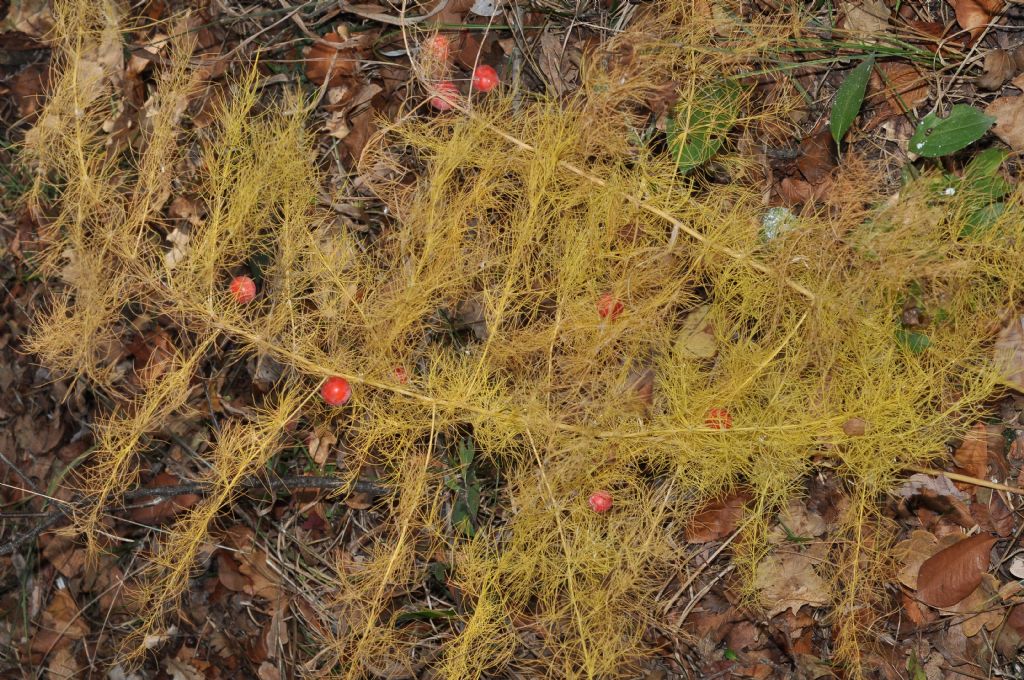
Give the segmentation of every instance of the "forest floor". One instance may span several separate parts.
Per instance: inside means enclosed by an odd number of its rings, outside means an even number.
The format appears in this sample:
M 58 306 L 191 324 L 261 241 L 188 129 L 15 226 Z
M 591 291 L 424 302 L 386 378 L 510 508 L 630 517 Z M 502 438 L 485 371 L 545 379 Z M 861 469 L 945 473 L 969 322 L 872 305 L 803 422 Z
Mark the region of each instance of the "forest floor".
M 20 199 L 32 183 L 32 170 L 20 163 L 17 151 L 47 98 L 53 56 L 47 38 L 54 10 L 47 0 L 0 0 L 0 530 L 0 676 L 15 678 L 294 678 L 319 652 L 307 629 L 305 582 L 317 568 L 296 556 L 337 549 L 353 550 L 390 509 L 377 503 L 372 488 L 340 497 L 310 488 L 246 495 L 218 518 L 218 530 L 172 624 L 137 671 L 110 667 L 123 633 L 118 617 L 123 582 L 150 538 L 201 498 L 174 488 L 193 480 L 198 452 L 219 420 L 249 408 L 245 394 L 273 384 L 275 367 L 251 361 L 205 362 L 188 414 L 165 424 L 142 459 L 142 485 L 157 490 L 112 509 L 107 529 L 122 546 L 103 571 L 89 570 L 83 547 L 57 531 L 63 520 L 52 507 L 73 500 L 75 473 L 89 462 L 97 419 L 118 407 L 110 396 L 69 379 L 57 379 L 23 346 L 27 331 L 59 282 L 39 276 L 32 257 L 40 238 L 38 217 Z M 962 104 L 994 115 L 997 126 L 964 151 L 933 161 L 954 175 L 986 148 L 1010 151 L 1001 176 L 1015 186 L 1024 144 L 1024 5 L 991 0 L 846 0 L 775 6 L 775 0 L 739 0 L 739 13 L 788 12 L 829 38 L 813 51 L 794 51 L 789 64 L 765 64 L 758 97 L 773 97 L 783 85 L 800 95 L 786 134 L 758 141 L 765 205 L 793 215 L 809 204 L 827 201 L 842 157 L 832 139 L 837 118 L 849 118 L 845 148 L 888 172 L 893 194 L 918 159 L 907 146 L 921 116 Z M 888 633 L 863 661 L 872 678 L 1024 678 L 1024 607 L 1018 604 L 1024 571 L 1024 421 L 1024 395 L 1009 392 L 992 399 L 987 415 L 963 441 L 951 441 L 943 468 L 962 480 L 908 472 L 904 486 L 882 501 L 883 513 L 896 526 L 898 553 L 882 628 Z M 196 128 L 207 126 L 227 74 L 258 54 L 263 87 L 294 85 L 318 99 L 311 121 L 325 183 L 320 202 L 351 230 L 371 230 L 383 207 L 370 196 L 348 192 L 360 183 L 358 160 L 377 129 L 424 95 L 415 84 L 399 6 L 292 0 L 153 0 L 130 5 L 134 16 L 160 22 L 187 8 L 197 50 L 210 64 L 208 84 L 182 105 Z M 701 567 L 688 582 L 665 583 L 663 619 L 644 635 L 651 654 L 623 678 L 844 678 L 829 661 L 833 640 L 822 581 L 804 558 L 780 563 L 770 611 L 748 607 L 731 589 L 730 549 L 745 498 L 735 494 L 708 505 L 685 537 Z M 482 78 L 493 72 L 504 87 L 568 98 L 578 87 L 588 52 L 657 4 L 596 0 L 450 0 L 422 24 L 447 38 L 457 85 L 465 91 L 475 68 Z M 821 475 L 806 479 L 804 495 L 779 512 L 771 536 L 798 556 L 811 554 L 837 514 L 837 480 Z M 104 131 L 114 139 L 130 139 L 148 108 L 150 37 L 139 33 L 124 60 L 129 105 Z M 279 476 L 327 475 L 341 453 L 334 433 L 294 432 L 293 444 L 274 461 Z M 125 377 L 166 360 L 172 337 L 161 318 L 140 320 L 129 342 L 110 349 L 111 361 Z M 955 608 L 931 608 L 915 597 L 921 563 L 968 534 L 985 537 L 941 562 L 945 588 L 968 588 Z M 400 623 L 431 632 L 447 623 L 430 614 L 436 602 L 457 599 L 439 580 L 424 587 L 422 607 Z M 838 92 L 867 52 L 876 54 L 861 95 L 837 114 Z M 998 341 L 1017 355 L 1017 382 L 1024 373 L 1024 327 L 1013 319 Z M 670 91 L 645 114 L 650 135 L 664 135 L 674 96 Z M 194 196 L 169 199 L 169 220 L 200 220 Z M 381 668 L 374 678 L 433 677 L 429 664 L 413 671 Z M 912 337 L 921 311 L 909 303 L 901 313 Z M 451 323 L 471 328 L 474 309 Z M 409 14 L 430 11 L 430 1 Z

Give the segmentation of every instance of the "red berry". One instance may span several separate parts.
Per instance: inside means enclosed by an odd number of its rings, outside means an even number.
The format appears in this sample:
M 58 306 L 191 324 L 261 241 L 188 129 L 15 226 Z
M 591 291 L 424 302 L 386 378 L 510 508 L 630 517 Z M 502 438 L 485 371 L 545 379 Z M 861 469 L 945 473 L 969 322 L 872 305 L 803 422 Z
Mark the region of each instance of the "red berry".
M 730 429 L 732 426 L 732 418 L 730 413 L 727 409 L 721 408 L 713 408 L 708 411 L 705 420 L 705 424 L 708 428 L 717 430 Z
M 611 494 L 602 490 L 593 492 L 588 499 L 588 503 L 591 509 L 597 513 L 604 513 L 611 509 L 613 502 Z
M 432 107 L 440 111 L 448 111 L 454 108 L 454 102 L 459 98 L 459 91 L 453 82 L 449 81 L 441 81 L 434 86 L 434 92 L 438 95 L 431 98 L 430 103 Z
M 425 53 L 426 58 L 441 63 L 447 63 L 450 53 L 450 41 L 444 34 L 436 34 L 424 42 L 422 47 Z
M 472 82 L 472 86 L 475 90 L 486 93 L 497 87 L 500 81 L 499 77 L 495 69 L 491 65 L 483 64 L 476 67 L 473 72 Z
M 240 304 L 247 304 L 251 302 L 255 299 L 257 290 L 256 285 L 250 277 L 242 275 L 243 276 L 237 276 L 230 282 L 230 290 L 236 301 Z
M 344 378 L 338 377 L 331 377 L 324 382 L 321 388 L 321 396 L 326 403 L 332 406 L 341 406 L 348 402 L 351 397 L 352 392 L 350 384 Z
M 614 320 L 624 311 L 624 304 L 610 293 L 605 293 L 599 299 L 597 305 L 597 310 L 600 317 Z
M 408 383 L 408 375 L 406 369 L 402 366 L 395 367 L 393 372 L 395 380 L 399 383 L 404 385 Z

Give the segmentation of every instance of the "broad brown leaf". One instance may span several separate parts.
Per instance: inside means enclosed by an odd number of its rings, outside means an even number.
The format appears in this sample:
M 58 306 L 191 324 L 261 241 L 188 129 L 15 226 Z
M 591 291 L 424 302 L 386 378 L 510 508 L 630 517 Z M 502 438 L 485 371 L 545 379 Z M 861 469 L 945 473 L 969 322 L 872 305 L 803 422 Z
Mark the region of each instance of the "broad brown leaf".
M 705 543 L 723 538 L 734 531 L 743 513 L 745 504 L 750 500 L 749 494 L 738 492 L 707 504 L 696 514 L 692 517 L 685 530 L 687 540 L 692 543 Z
M 917 595 L 920 600 L 931 606 L 938 608 L 951 607 L 968 596 L 981 584 L 983 576 L 988 570 L 991 549 L 998 538 L 985 534 L 980 534 L 961 541 L 935 554 L 922 564 L 917 579 Z
M 970 34 L 972 41 L 977 39 L 984 31 L 986 26 L 995 14 L 1000 11 L 1003 5 L 1003 0 L 949 0 L 954 9 L 958 24 Z

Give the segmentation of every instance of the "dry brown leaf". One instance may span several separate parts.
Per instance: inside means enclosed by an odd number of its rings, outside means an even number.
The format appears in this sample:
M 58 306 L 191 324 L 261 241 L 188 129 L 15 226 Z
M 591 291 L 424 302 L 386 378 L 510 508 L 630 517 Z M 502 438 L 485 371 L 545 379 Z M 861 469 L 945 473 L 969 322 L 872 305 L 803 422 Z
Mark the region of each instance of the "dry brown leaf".
M 864 132 L 869 132 L 904 114 L 905 110 L 912 111 L 925 102 L 929 95 L 928 81 L 914 65 L 901 62 L 881 62 L 876 69 L 883 75 L 873 72 L 868 87 L 868 101 L 875 105 L 876 112 L 864 127 Z M 908 123 L 905 127 L 906 135 L 907 140 L 914 129 Z
M 983 575 L 987 572 L 990 560 L 990 550 L 998 538 L 985 534 L 980 534 L 960 541 L 953 545 L 940 551 L 921 564 L 917 579 L 917 595 L 920 600 L 929 605 L 938 608 L 951 607 L 965 598 L 981 584 Z
M 982 479 L 988 479 L 988 435 L 984 423 L 978 423 L 966 435 L 962 445 L 955 451 L 954 456 L 956 464 L 965 474 Z
M 987 24 L 991 21 L 993 16 L 1000 11 L 1003 5 L 1003 0 L 949 0 L 954 9 L 958 25 L 970 34 L 972 41 L 977 39 L 984 31 Z
M 750 499 L 748 494 L 738 492 L 707 504 L 691 518 L 685 529 L 685 534 L 688 542 L 695 543 L 705 543 L 723 538 L 734 531 L 743 514 L 745 505 Z
M 973 637 L 984 629 L 991 631 L 999 627 L 1003 623 L 1004 615 L 1002 608 L 998 607 L 998 599 L 999 582 L 992 574 L 984 574 L 978 587 L 959 603 L 943 611 L 944 615 L 963 615 L 962 622 L 964 633 L 967 637 Z
M 930 532 L 922 530 L 914 530 L 909 538 L 897 544 L 894 549 L 895 558 L 903 565 L 896 577 L 901 583 L 909 588 L 916 590 L 918 575 L 921 565 L 928 559 L 941 550 L 956 543 L 958 539 L 955 535 L 947 536 L 940 539 Z
M 810 135 L 801 140 L 799 149 L 800 153 L 796 162 L 797 167 L 806 181 L 815 186 L 819 186 L 828 181 L 831 177 L 836 165 L 835 147 L 829 129 L 823 129 L 819 132 Z
M 336 32 L 330 32 L 323 36 L 323 42 L 317 42 L 305 50 L 305 75 L 314 84 L 321 85 L 327 80 L 330 86 L 337 86 L 356 73 L 359 63 L 360 49 L 363 42 L 361 38 L 349 38 L 348 34 L 340 35 Z
M 81 676 L 81 668 L 70 649 L 66 648 L 61 648 L 51 655 L 47 668 L 47 672 L 48 680 L 72 680 Z
M 807 538 L 816 537 L 826 533 L 826 523 L 820 514 L 811 510 L 802 499 L 792 499 L 779 514 L 780 524 L 774 527 L 769 534 L 769 542 L 777 544 L 785 543 L 792 536 Z
M 769 555 L 758 565 L 754 584 L 758 588 L 760 600 L 767 610 L 767 617 L 771 618 L 787 609 L 791 609 L 795 614 L 803 605 L 822 606 L 830 602 L 830 591 L 827 584 L 814 569 L 814 564 L 819 561 L 808 553 L 798 552 L 782 552 Z
M 868 41 L 874 41 L 881 34 L 886 33 L 889 26 L 890 10 L 882 0 L 862 0 L 858 2 L 849 2 L 840 0 L 839 7 L 845 17 L 842 27 L 853 36 Z
M 1011 97 L 999 97 L 986 107 L 986 113 L 996 118 L 996 124 L 993 131 L 998 137 L 1015 151 L 1024 151 L 1024 96 L 1013 96 Z
M 994 363 L 995 367 L 1005 379 L 1018 386 L 1024 385 L 1024 317 L 1020 317 L 1011 321 L 998 335 L 995 342 Z M 1020 136 L 1021 148 L 1024 148 L 1024 106 L 1018 106 L 1018 121 L 1022 124 L 1018 132 Z M 1024 96 L 1012 98 L 1019 100 L 1018 104 L 1024 104 Z
M 987 91 L 997 91 L 1016 74 L 1017 69 L 1013 56 L 1010 52 L 1004 49 L 993 49 L 986 53 L 983 68 L 984 74 L 976 79 L 976 83 L 979 89 Z

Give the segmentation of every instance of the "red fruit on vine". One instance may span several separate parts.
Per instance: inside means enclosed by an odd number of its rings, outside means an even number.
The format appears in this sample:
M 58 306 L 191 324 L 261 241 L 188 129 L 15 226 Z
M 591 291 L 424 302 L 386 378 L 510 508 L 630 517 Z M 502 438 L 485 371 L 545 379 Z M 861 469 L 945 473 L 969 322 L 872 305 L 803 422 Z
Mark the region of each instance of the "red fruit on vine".
M 431 106 L 440 111 L 448 111 L 455 107 L 453 102 L 458 100 L 459 92 L 453 81 L 441 81 L 434 86 L 434 91 L 437 96 L 432 97 L 430 101 Z
M 472 85 L 473 89 L 481 92 L 488 92 L 497 87 L 500 82 L 499 77 L 495 69 L 491 65 L 483 64 L 476 67 L 473 72 L 472 81 Z
M 446 63 L 449 58 L 451 48 L 450 41 L 445 35 L 437 34 L 423 42 L 422 48 L 429 59 L 439 63 Z
M 323 399 L 328 405 L 335 406 L 341 406 L 348 402 L 351 397 L 352 391 L 351 387 L 348 381 L 340 377 L 331 377 L 324 382 L 321 388 L 321 395 Z
M 708 412 L 705 418 L 705 425 L 709 428 L 719 430 L 730 429 L 732 426 L 732 417 L 729 411 L 723 408 L 711 408 Z
M 606 491 L 600 490 L 592 493 L 588 499 L 588 504 L 592 511 L 596 513 L 604 513 L 611 509 L 613 502 L 611 494 Z
M 400 384 L 407 384 L 409 379 L 408 378 L 408 374 L 406 370 L 403 366 L 396 366 L 393 372 L 395 380 Z
M 247 304 L 251 302 L 255 299 L 257 291 L 255 282 L 248 276 L 241 275 L 234 278 L 230 284 L 230 291 L 238 304 Z
M 604 319 L 614 320 L 624 312 L 624 306 L 623 302 L 610 293 L 605 293 L 599 299 L 597 303 L 597 310 L 600 317 Z

